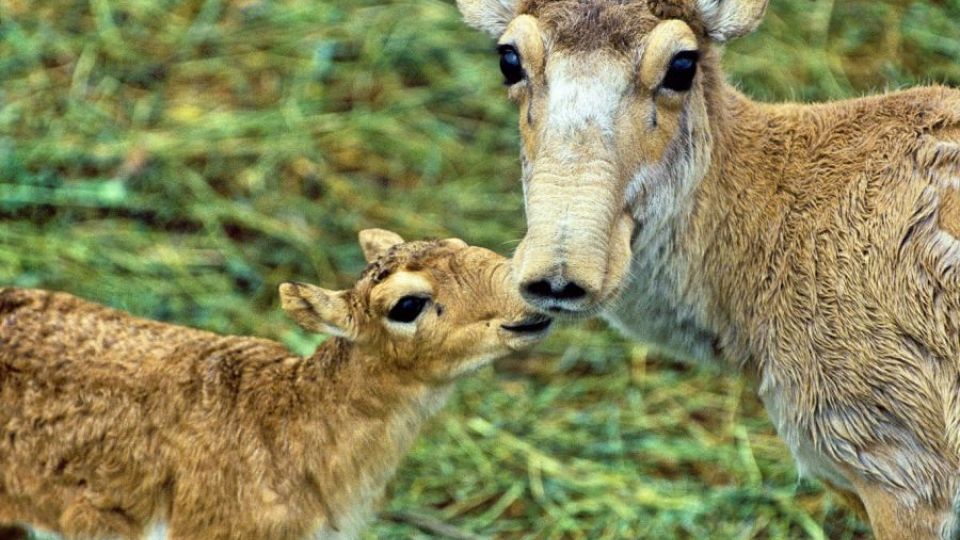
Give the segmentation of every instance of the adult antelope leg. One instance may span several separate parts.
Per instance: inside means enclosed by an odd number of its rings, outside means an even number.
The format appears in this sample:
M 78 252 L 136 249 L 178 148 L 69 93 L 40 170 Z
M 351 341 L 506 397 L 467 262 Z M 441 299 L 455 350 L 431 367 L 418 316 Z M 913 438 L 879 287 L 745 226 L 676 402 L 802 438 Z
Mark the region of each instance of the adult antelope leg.
M 943 527 L 948 517 L 950 505 L 945 505 L 945 509 L 920 501 L 913 504 L 905 504 L 903 498 L 892 492 L 888 488 L 861 478 L 851 478 L 868 515 L 877 540 L 941 540 Z
M 860 497 L 856 492 L 841 488 L 828 481 L 823 481 L 836 496 L 842 500 L 849 509 L 856 513 L 861 520 L 868 521 L 869 517 L 863 502 Z

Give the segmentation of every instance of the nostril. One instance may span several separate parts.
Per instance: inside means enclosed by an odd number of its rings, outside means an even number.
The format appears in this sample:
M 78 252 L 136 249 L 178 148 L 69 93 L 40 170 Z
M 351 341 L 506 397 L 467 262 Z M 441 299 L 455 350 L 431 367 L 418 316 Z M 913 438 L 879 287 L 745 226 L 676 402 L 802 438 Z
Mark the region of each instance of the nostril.
M 526 286 L 526 291 L 533 296 L 548 298 L 553 297 L 553 290 L 551 284 L 546 280 L 541 280 L 531 283 Z
M 583 298 L 587 295 L 586 291 L 580 286 L 573 282 L 568 282 L 556 287 L 548 280 L 540 280 L 529 284 L 525 287 L 526 293 L 534 297 L 558 300 L 575 300 Z
M 570 282 L 554 295 L 557 299 L 580 299 L 586 295 L 586 291 L 574 282 Z

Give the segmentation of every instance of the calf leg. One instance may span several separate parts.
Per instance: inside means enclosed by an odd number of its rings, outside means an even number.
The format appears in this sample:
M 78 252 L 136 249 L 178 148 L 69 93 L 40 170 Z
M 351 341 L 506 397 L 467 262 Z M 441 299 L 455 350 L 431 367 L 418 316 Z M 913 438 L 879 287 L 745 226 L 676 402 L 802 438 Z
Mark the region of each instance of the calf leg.
M 868 521 L 869 517 L 860 496 L 856 492 L 847 490 L 837 486 L 831 482 L 824 480 L 824 482 L 827 486 L 838 498 L 842 500 L 849 509 L 854 511 L 859 518 L 864 521 Z
M 103 508 L 93 504 L 87 498 L 82 498 L 69 505 L 64 512 L 60 521 L 62 531 L 67 537 L 88 538 L 99 538 L 103 537 L 129 539 L 139 539 L 145 527 L 119 508 L 113 507 Z
M 293 531 L 280 529 L 273 527 L 248 526 L 233 524 L 212 524 L 205 527 L 178 528 L 170 525 L 167 540 L 257 540 L 261 539 L 280 540 L 300 540 L 306 536 L 302 531 Z
M 186 510 L 175 506 L 167 524 L 168 540 L 302 540 L 308 536 L 309 531 L 305 523 L 298 520 L 277 519 L 273 516 L 251 509 L 240 511 L 226 503 L 207 506 L 199 505 L 193 506 Z

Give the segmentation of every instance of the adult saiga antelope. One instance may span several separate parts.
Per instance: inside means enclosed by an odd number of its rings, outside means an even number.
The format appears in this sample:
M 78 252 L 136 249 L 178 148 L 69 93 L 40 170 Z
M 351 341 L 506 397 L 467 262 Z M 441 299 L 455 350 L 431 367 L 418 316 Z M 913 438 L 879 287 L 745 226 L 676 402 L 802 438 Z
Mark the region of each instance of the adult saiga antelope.
M 846 101 L 812 105 L 755 103 L 726 83 L 719 63 L 722 44 L 755 29 L 765 12 L 766 0 L 457 0 L 468 23 L 499 38 L 500 65 L 512 98 L 519 106 L 527 232 L 515 255 L 515 277 L 525 299 L 540 310 L 584 316 L 600 313 L 627 334 L 691 357 L 723 364 L 755 378 L 760 397 L 803 472 L 817 476 L 863 504 L 878 538 L 956 538 L 956 505 L 960 476 L 960 92 L 938 86 Z

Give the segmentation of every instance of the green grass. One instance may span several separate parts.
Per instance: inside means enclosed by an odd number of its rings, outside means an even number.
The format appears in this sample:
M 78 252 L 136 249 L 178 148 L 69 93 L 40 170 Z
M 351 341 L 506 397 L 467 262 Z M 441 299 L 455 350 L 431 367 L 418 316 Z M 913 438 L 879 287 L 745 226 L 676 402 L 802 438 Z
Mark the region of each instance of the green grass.
M 291 279 L 347 287 L 363 265 L 354 234 L 363 227 L 388 227 L 410 237 L 455 235 L 507 254 L 523 234 L 515 112 L 504 96 L 491 41 L 461 24 L 452 2 L 438 0 L 271 2 L 252 0 L 5 1 L 0 9 L 0 284 L 70 291 L 145 316 L 214 330 L 276 338 L 305 353 L 318 341 L 287 320 L 277 307 L 276 284 Z M 414 523 L 433 520 L 485 538 L 630 538 L 679 539 L 868 538 L 867 529 L 813 482 L 798 480 L 791 460 L 749 388 L 729 374 L 659 359 L 592 323 L 564 329 L 528 359 L 504 363 L 466 382 L 449 408 L 430 425 L 391 486 L 384 518 L 371 525 L 369 538 L 417 538 L 431 535 Z M 775 0 L 759 32 L 730 46 L 725 61 L 731 76 L 748 93 L 760 99 L 828 99 L 927 82 L 960 84 L 960 1 L 910 2 Z

